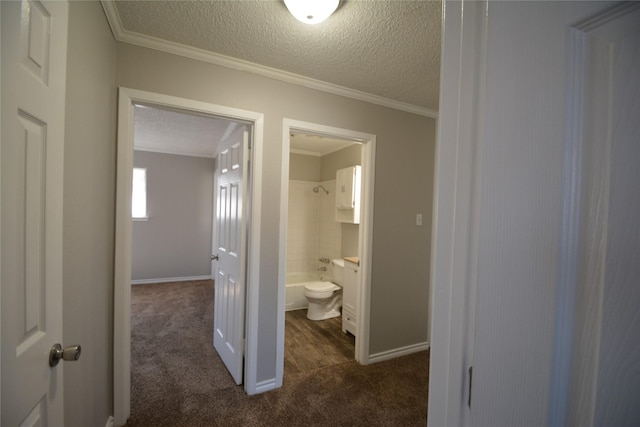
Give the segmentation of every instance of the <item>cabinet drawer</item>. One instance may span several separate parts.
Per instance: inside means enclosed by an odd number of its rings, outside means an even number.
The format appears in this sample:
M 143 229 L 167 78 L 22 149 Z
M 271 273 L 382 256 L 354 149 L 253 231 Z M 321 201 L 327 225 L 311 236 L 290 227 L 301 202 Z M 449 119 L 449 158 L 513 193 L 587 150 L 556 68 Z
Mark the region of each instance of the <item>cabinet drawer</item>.
M 351 332 L 355 337 L 356 333 L 356 318 L 354 314 L 348 310 L 343 310 L 342 317 L 342 327 L 343 331 L 347 331 Z

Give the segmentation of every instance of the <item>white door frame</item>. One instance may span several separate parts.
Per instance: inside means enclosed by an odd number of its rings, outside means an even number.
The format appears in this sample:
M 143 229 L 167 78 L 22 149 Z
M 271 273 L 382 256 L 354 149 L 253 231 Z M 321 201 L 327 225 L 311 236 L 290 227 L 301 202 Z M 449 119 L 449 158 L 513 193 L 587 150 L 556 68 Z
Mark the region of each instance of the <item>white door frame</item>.
M 443 7 L 446 12 L 443 37 L 440 93 L 449 95 L 440 99 L 440 118 L 437 148 L 431 272 L 432 291 L 431 308 L 432 315 L 428 426 L 471 425 L 470 411 L 467 405 L 470 380 L 466 370 L 473 359 L 475 328 L 478 252 L 480 181 L 483 177 L 481 157 L 493 154 L 482 150 L 485 143 L 483 128 L 485 122 L 482 107 L 486 101 L 487 44 L 490 2 L 486 1 L 446 1 Z M 599 244 L 607 241 L 597 232 L 584 226 L 587 206 L 581 200 L 587 184 L 583 179 L 583 168 L 588 165 L 582 157 L 588 148 L 583 136 L 585 119 L 583 109 L 588 107 L 584 76 L 589 63 L 583 56 L 593 48 L 586 41 L 587 33 L 638 6 L 631 3 L 620 3 L 565 27 L 566 58 L 564 63 L 565 93 L 565 141 L 557 141 L 564 144 L 562 219 L 558 246 L 559 272 L 558 277 L 554 339 L 550 373 L 548 425 L 566 425 L 570 409 L 567 398 L 570 388 L 583 381 L 586 387 L 577 387 L 583 397 L 589 395 L 596 386 L 590 365 L 575 365 L 586 352 L 575 350 L 599 351 L 593 346 L 597 338 L 584 341 L 586 348 L 572 348 L 576 342 L 575 327 L 587 335 L 597 335 L 597 313 L 585 311 L 591 323 L 578 328 L 574 322 L 579 259 L 585 252 L 581 245 L 585 231 L 590 239 L 599 240 L 588 250 L 597 252 Z M 582 398 L 588 410 L 579 414 L 587 420 L 592 416 L 594 397 Z M 605 138 L 597 139 L 599 156 L 605 149 Z M 599 307 L 601 295 L 593 297 L 590 308 Z M 598 274 L 584 276 L 595 281 L 602 280 Z M 570 370 L 572 365 L 582 369 L 577 376 Z M 606 203 L 607 197 L 599 194 L 597 203 Z M 605 162 L 597 162 L 597 169 L 605 169 Z M 590 258 L 598 262 L 598 254 Z M 595 174 L 590 179 L 602 179 Z M 508 19 L 508 15 L 501 15 L 501 19 Z
M 357 314 L 358 334 L 356 338 L 355 359 L 361 364 L 365 365 L 369 363 L 369 343 L 370 297 L 373 224 L 374 171 L 375 163 L 375 150 L 376 136 L 371 134 L 285 118 L 283 124 L 280 217 L 279 245 L 277 327 L 276 336 L 277 341 L 276 354 L 276 387 L 280 387 L 283 381 L 284 365 L 285 292 L 286 274 L 286 252 L 288 209 L 288 192 L 289 170 L 290 137 L 291 131 L 299 131 L 315 133 L 337 138 L 351 140 L 362 143 L 362 208 L 359 238 L 360 280 L 361 284 L 357 301 Z
M 478 165 L 481 153 L 478 148 L 482 143 L 482 134 L 476 122 L 477 108 L 484 101 L 486 64 L 484 60 L 486 51 L 487 1 L 446 1 L 442 8 L 446 11 L 446 24 L 443 29 L 442 51 L 449 53 L 443 56 L 441 75 L 450 77 L 441 79 L 440 92 L 450 94 L 440 99 L 439 118 L 437 125 L 432 235 L 430 311 L 431 315 L 428 420 L 429 426 L 454 425 L 470 425 L 470 413 L 467 404 L 469 378 L 465 369 L 473 358 L 475 334 L 476 278 L 474 273 L 479 251 L 477 242 L 479 193 L 482 175 Z M 463 93 L 474 93 L 475 103 L 459 102 Z
M 251 151 L 251 193 L 250 234 L 247 257 L 246 319 L 245 323 L 246 345 L 244 383 L 245 392 L 255 395 L 257 382 L 258 294 L 260 250 L 261 184 L 263 157 L 263 138 L 264 116 L 260 113 L 156 93 L 121 87 L 119 91 L 117 157 L 116 208 L 114 278 L 114 417 L 115 425 L 123 425 L 130 415 L 130 353 L 131 335 L 130 331 L 131 299 L 131 237 L 132 233 L 131 216 L 131 195 L 133 155 L 134 103 L 143 103 L 213 115 L 249 122 L 252 126 L 253 145 Z

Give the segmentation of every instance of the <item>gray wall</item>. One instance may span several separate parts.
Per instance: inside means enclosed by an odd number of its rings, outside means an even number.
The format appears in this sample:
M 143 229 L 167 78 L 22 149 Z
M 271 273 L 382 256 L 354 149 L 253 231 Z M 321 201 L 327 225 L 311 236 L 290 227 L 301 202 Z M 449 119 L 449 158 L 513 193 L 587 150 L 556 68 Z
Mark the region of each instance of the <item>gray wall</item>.
M 355 165 L 361 165 L 361 160 L 362 147 L 359 143 L 322 157 L 321 168 L 321 180 L 329 180 L 336 179 L 336 170 Z M 358 256 L 359 242 L 359 225 L 355 224 L 341 223 L 342 228 L 341 251 L 342 256 Z
M 321 181 L 336 179 L 336 170 L 355 165 L 362 165 L 361 158 L 362 147 L 360 144 L 356 144 L 335 152 L 326 155 L 321 158 Z
M 321 157 L 292 153 L 290 153 L 289 174 L 289 180 L 295 180 L 317 182 L 321 181 Z
M 356 144 L 340 150 L 320 157 L 294 153 L 290 153 L 289 179 L 293 180 L 312 181 L 324 181 L 336 179 L 336 170 L 355 165 L 361 165 L 361 153 L 362 149 L 360 144 Z
M 340 226 L 342 227 L 341 251 L 342 257 L 352 257 L 358 255 L 359 243 L 359 224 L 352 224 L 344 223 Z
M 132 280 L 173 278 L 210 275 L 211 270 L 210 265 L 212 225 L 213 179 L 216 159 L 138 151 L 134 151 L 134 167 L 147 168 L 147 203 L 148 221 L 133 221 L 132 234 Z
M 116 146 L 116 92 L 115 79 L 116 45 L 99 2 L 75 2 L 70 2 L 67 82 L 65 152 L 64 156 L 63 289 L 64 306 L 63 317 L 64 344 L 82 344 L 82 356 L 78 362 L 64 365 L 65 426 L 104 426 L 109 416 L 113 414 L 113 272 Z
M 277 81 L 260 76 L 128 44 L 118 43 L 118 85 L 264 113 L 264 163 L 262 179 L 260 292 L 258 319 L 259 327 L 257 380 L 261 381 L 275 378 L 275 370 L 278 281 L 278 246 L 279 236 L 283 117 L 369 133 L 377 135 L 371 300 L 370 354 L 377 353 L 427 341 L 429 322 L 429 286 L 430 234 L 435 137 L 435 120 L 396 110 Z M 423 212 L 425 226 L 415 227 L 415 212 Z

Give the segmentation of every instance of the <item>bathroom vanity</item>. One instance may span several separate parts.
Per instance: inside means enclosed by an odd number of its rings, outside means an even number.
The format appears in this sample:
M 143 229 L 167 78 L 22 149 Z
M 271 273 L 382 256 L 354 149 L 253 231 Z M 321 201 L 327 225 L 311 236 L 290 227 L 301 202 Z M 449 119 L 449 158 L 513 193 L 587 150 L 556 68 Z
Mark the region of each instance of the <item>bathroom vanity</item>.
M 343 291 L 342 312 L 342 329 L 344 333 L 349 332 L 355 336 L 357 331 L 357 296 L 359 262 L 358 257 L 344 257 L 344 264 Z

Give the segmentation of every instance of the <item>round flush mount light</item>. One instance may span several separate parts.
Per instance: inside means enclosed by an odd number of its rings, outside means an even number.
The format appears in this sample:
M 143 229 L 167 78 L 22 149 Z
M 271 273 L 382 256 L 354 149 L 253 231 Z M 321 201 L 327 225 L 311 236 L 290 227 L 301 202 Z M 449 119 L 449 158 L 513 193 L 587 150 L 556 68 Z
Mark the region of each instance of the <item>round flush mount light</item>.
M 285 5 L 293 16 L 300 21 L 307 24 L 316 24 L 321 22 L 328 18 L 337 8 L 340 0 L 284 0 Z

